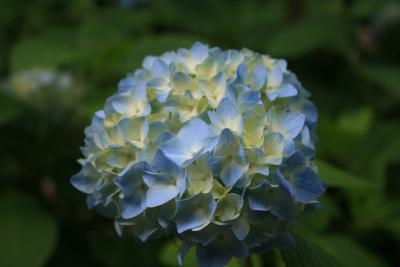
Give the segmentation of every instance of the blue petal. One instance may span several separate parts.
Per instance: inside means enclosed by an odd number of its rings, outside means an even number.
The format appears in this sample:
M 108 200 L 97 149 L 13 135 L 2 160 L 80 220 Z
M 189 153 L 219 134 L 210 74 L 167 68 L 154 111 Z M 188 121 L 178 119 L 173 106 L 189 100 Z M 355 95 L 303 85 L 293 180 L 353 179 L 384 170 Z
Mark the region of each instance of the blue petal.
M 218 142 L 215 147 L 214 151 L 218 151 L 218 155 L 223 155 L 231 153 L 234 149 L 238 147 L 238 142 L 235 136 L 232 132 L 232 131 L 228 129 L 224 129 L 221 133 L 219 137 Z
M 258 91 L 254 91 L 250 90 L 248 91 L 244 90 L 246 91 L 241 92 L 238 97 L 238 103 L 240 110 L 244 111 L 249 109 L 257 105 L 262 103 L 261 100 L 260 94 Z
M 195 118 L 187 124 L 180 130 L 178 134 L 178 138 L 185 140 L 188 142 L 190 141 L 193 142 L 200 142 L 197 140 L 202 140 L 206 138 L 210 135 L 210 128 L 203 120 L 196 118 Z
M 169 92 L 157 92 L 157 100 L 162 103 L 166 101 L 169 95 Z
M 198 42 L 197 42 L 191 47 L 190 51 L 192 55 L 199 63 L 205 59 L 208 55 L 208 46 L 202 44 Z
M 154 223 L 147 220 L 145 216 L 143 214 L 142 216 L 135 218 L 133 226 L 132 226 L 134 234 L 142 241 L 144 242 L 145 241 L 153 234 L 158 230 L 158 226 Z
M 93 193 L 96 189 L 96 184 L 98 181 L 100 177 L 99 173 L 97 171 L 94 166 L 90 163 L 86 163 L 85 165 L 79 173 L 71 177 L 71 184 L 77 189 L 82 192 L 89 194 Z
M 199 265 L 199 267 L 222 267 L 226 265 L 231 260 L 232 256 L 226 251 L 221 250 L 217 250 L 217 251 L 201 245 L 197 245 L 196 250 L 196 258 Z
M 232 161 L 228 163 L 222 168 L 221 175 L 221 179 L 227 187 L 228 186 L 232 186 L 236 184 L 236 183 L 243 175 L 248 168 L 248 164 L 239 164 L 233 161 Z
M 151 186 L 148 190 L 146 196 L 146 206 L 150 208 L 159 206 L 166 203 L 177 196 L 178 195 L 180 191 L 177 185 L 156 185 L 155 186 Z
M 277 90 L 267 91 L 267 93 L 266 93 L 268 98 L 270 101 L 274 101 L 278 96 L 279 94 L 279 90 L 275 89 Z
M 265 181 L 263 181 L 261 185 L 257 188 L 255 190 L 251 190 L 250 189 L 248 198 L 249 206 L 252 210 L 261 211 L 269 211 L 271 207 L 271 203 L 268 202 L 266 192 L 268 192 L 268 190 L 273 190 L 272 186 L 269 182 Z
M 224 98 L 219 105 L 216 110 L 218 115 L 227 120 L 232 120 L 240 116 L 240 112 L 235 104 L 228 98 Z
M 324 193 L 325 189 L 319 177 L 312 169 L 307 167 L 303 169 L 292 174 L 290 178 L 290 182 L 293 188 L 294 193 L 296 201 L 303 203 L 308 203 L 316 199 Z
M 238 67 L 237 70 L 237 74 L 239 81 L 244 82 L 246 80 L 247 70 L 247 65 L 245 63 L 241 63 Z
M 216 113 L 212 112 L 208 112 L 208 114 L 212 124 L 217 128 L 221 130 L 225 129 L 229 129 L 238 133 L 241 133 L 243 129 L 243 119 L 241 114 L 237 106 L 228 98 L 224 98 L 220 103 L 217 108 Z
M 276 216 L 284 220 L 291 220 L 293 213 L 293 200 L 289 191 L 283 186 L 275 187 L 266 181 L 262 183 L 260 187 L 256 189 L 251 191 L 248 198 L 249 203 L 249 207 L 253 210 L 260 211 L 269 211 Z
M 158 149 L 156 153 L 155 158 L 153 162 L 153 167 L 158 171 L 170 174 L 173 176 L 178 177 L 181 173 L 181 171 L 179 167 L 172 161 L 167 157 L 161 149 Z
M 145 202 L 146 193 L 142 191 L 138 191 L 138 194 L 135 195 L 130 197 L 124 197 L 124 198 L 120 200 L 120 206 L 121 214 L 122 218 L 127 219 L 136 217 L 144 211 L 146 207 L 146 200 Z
M 162 60 L 158 59 L 156 59 L 153 63 L 151 71 L 154 78 L 155 77 L 163 77 L 168 75 L 168 67 Z
M 126 92 L 130 90 L 134 87 L 137 82 L 131 77 L 126 77 L 119 82 L 118 87 L 120 92 Z
M 256 67 L 255 67 L 251 73 L 249 75 L 248 80 L 249 84 L 253 90 L 260 90 L 261 88 L 265 83 L 267 75 L 267 72 L 264 66 L 260 65 Z
M 285 83 L 284 85 L 283 83 L 279 90 L 279 97 L 289 97 L 297 95 L 297 89 L 292 85 L 288 83 Z
M 301 113 L 297 112 L 286 112 L 281 115 L 280 120 L 280 126 L 289 134 L 291 139 L 294 139 L 301 131 L 304 125 L 305 120 L 305 116 Z
M 126 196 L 131 196 L 135 195 L 137 191 L 141 189 L 141 188 L 144 184 L 143 179 L 143 174 L 144 174 L 146 170 L 150 170 L 150 167 L 148 163 L 144 162 L 139 162 L 133 165 L 119 177 L 115 178 L 114 182 L 121 190 L 125 197 Z
M 133 87 L 130 90 L 130 91 L 135 99 L 138 100 L 146 100 L 147 95 L 147 91 L 146 82 L 142 81 L 135 83 Z
M 165 154 L 169 158 L 176 164 L 179 166 L 187 165 L 187 161 L 195 159 L 196 154 L 204 148 L 206 144 L 209 140 L 207 139 L 211 132 L 210 128 L 203 120 L 195 118 L 191 121 L 180 130 L 177 137 L 161 145 L 160 148 Z
M 267 86 L 269 87 L 276 88 L 280 87 L 283 79 L 283 73 L 282 69 L 275 67 L 275 68 L 267 73 Z
M 211 193 L 205 194 L 199 194 L 189 199 L 182 200 L 178 201 L 177 206 L 177 217 L 176 215 L 177 232 L 179 233 L 206 225 L 211 222 L 211 220 L 216 208 L 216 203 Z
M 232 223 L 232 229 L 234 233 L 238 240 L 244 240 L 248 234 L 250 230 L 250 226 L 247 220 L 243 217 L 239 217 L 237 220 Z

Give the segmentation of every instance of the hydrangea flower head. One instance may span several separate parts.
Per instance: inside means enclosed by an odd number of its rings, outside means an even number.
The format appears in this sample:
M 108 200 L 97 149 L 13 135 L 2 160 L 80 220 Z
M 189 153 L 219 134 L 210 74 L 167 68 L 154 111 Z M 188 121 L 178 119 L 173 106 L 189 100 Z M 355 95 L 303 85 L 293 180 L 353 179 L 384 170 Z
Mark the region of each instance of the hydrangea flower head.
M 43 109 L 49 106 L 53 106 L 58 108 L 62 106 L 66 106 L 72 103 L 76 104 L 76 102 L 79 98 L 81 93 L 81 89 L 76 80 L 72 77 L 70 73 L 51 69 L 41 68 L 31 68 L 33 69 L 28 69 L 17 72 L 15 74 L 11 75 L 5 86 L 7 93 L 29 105 L 39 109 Z
M 196 43 L 191 48 L 165 53 L 159 57 L 151 56 L 145 58 L 142 68 L 130 74 L 120 82 L 118 92 L 107 100 L 104 109 L 96 113 L 91 124 L 85 131 L 85 144 L 82 150 L 85 158 L 80 160 L 83 169 L 71 178 L 72 184 L 87 195 L 87 205 L 114 219 L 117 231 L 121 234 L 123 229 L 131 231 L 143 241 L 169 234 L 181 239 L 183 244 L 178 257 L 180 263 L 191 245 L 195 247 L 199 266 L 225 266 L 233 256 L 242 258 L 254 253 L 292 245 L 293 241 L 289 233 L 289 228 L 295 217 L 308 207 L 316 204 L 318 198 L 325 190 L 313 162 L 317 109 L 308 99 L 309 94 L 302 86 L 293 73 L 288 70 L 286 62 L 247 50 L 223 50 Z

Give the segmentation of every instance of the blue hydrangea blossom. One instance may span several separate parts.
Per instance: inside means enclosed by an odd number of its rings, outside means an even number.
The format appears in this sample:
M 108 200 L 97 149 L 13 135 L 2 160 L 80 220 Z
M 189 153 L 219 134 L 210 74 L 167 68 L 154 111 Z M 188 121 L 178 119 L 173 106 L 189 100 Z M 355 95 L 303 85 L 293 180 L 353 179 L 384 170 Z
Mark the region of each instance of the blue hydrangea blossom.
M 159 57 L 151 56 L 145 58 L 142 68 L 130 74 L 120 82 L 118 92 L 107 100 L 104 109 L 96 113 L 91 124 L 85 131 L 84 159 L 79 160 L 83 170 L 71 178 L 72 184 L 79 190 L 87 194 L 87 205 L 114 219 L 117 231 L 120 235 L 125 227 L 142 240 L 172 234 L 183 241 L 178 257 L 180 263 L 190 247 L 195 246 L 199 266 L 223 267 L 233 257 L 243 258 L 251 254 L 292 245 L 293 241 L 288 230 L 295 217 L 309 206 L 316 205 L 325 188 L 318 175 L 313 161 L 316 137 L 314 133 L 318 115 L 316 108 L 308 99 L 310 94 L 304 89 L 293 73 L 288 70 L 286 62 L 245 49 L 224 51 L 197 43 L 190 48 L 166 53 Z

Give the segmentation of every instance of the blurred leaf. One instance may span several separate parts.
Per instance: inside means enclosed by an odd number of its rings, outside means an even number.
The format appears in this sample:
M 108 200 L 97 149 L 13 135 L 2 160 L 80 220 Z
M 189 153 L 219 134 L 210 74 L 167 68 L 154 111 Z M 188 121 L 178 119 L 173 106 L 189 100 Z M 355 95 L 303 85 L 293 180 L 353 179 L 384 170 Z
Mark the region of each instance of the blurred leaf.
M 316 162 L 317 168 L 318 166 L 319 173 L 323 181 L 326 182 L 329 187 L 336 187 L 352 189 L 356 188 L 357 189 L 370 189 L 368 190 L 374 189 L 374 184 L 371 183 L 357 176 L 346 171 L 340 169 L 328 163 L 321 160 L 317 160 Z
M 365 107 L 363 108 L 359 108 L 343 114 L 343 115 L 338 118 L 338 128 L 358 136 L 363 136 L 367 133 L 370 128 L 373 121 L 373 116 L 371 108 Z
M 388 0 L 367 0 L 369 1 L 361 0 L 355 0 L 352 5 L 351 8 L 352 11 L 355 16 L 363 18 L 372 15 L 382 8 L 382 6 L 391 2 L 391 0 L 387 1 Z
M 361 246 L 355 241 L 347 237 L 343 236 L 331 236 L 322 238 L 319 243 L 326 251 L 329 254 L 333 257 L 339 262 L 341 266 L 346 267 L 362 266 L 365 267 L 382 267 L 386 266 L 383 262 L 374 255 Z
M 385 224 L 386 228 L 394 234 L 399 241 L 400 239 L 400 218 L 396 218 L 389 221 Z
M 322 208 L 316 209 L 309 212 L 303 213 L 299 218 L 299 223 L 312 230 L 317 232 L 321 232 L 327 229 L 334 218 L 338 217 L 339 211 L 334 201 L 328 194 L 324 194 L 318 201 L 322 204 Z
M 335 50 L 346 50 L 350 44 L 348 30 L 344 22 L 341 18 L 329 15 L 322 18 L 318 16 L 314 17 L 307 17 L 296 23 L 280 29 L 275 35 L 272 35 L 266 49 L 269 54 L 287 57 L 295 57 L 303 55 L 317 48 L 325 47 Z M 335 35 L 335 39 L 331 37 Z
M 27 37 L 19 41 L 12 50 L 11 59 L 11 68 L 14 72 L 33 67 L 48 67 L 52 68 L 57 67 L 63 64 L 69 63 L 75 59 L 78 51 L 75 46 L 75 40 L 76 38 L 74 28 L 51 28 L 53 29 L 48 29 L 40 34 L 33 36 Z
M 91 243 L 94 256 L 97 260 L 107 267 L 136 266 L 159 266 L 158 258 L 153 255 L 154 251 L 158 251 L 160 242 L 154 241 L 143 243 L 135 239 L 129 238 L 120 238 L 116 237 L 114 238 L 98 238 L 93 242 Z M 152 254 L 148 252 L 152 250 Z
M 378 85 L 388 93 L 400 99 L 400 67 L 396 65 L 366 65 L 361 67 L 361 72 L 365 77 L 365 78 Z
M 0 125 L 4 124 L 12 120 L 18 116 L 22 110 L 23 109 L 23 105 L 13 98 L 8 95 L 4 92 L 0 90 Z
M 309 237 L 303 236 L 305 235 L 297 231 L 294 231 L 294 235 L 296 242 L 296 248 L 286 251 L 280 251 L 286 264 L 286 267 L 339 267 L 340 265 L 320 247 L 315 243 L 311 241 Z
M 141 9 L 141 12 L 132 12 L 122 9 L 105 9 L 103 10 L 99 10 L 91 16 L 88 16 L 81 26 L 78 34 L 80 51 L 84 56 L 93 58 L 95 57 L 94 52 L 100 49 L 106 49 L 119 44 L 125 40 L 130 38 L 134 35 L 135 37 L 149 31 L 152 18 L 152 14 Z
M 51 254 L 55 245 L 57 237 L 56 223 L 50 215 L 43 211 L 37 202 L 29 196 L 24 194 L 11 191 L 7 191 L 0 196 L 0 209 L 2 212 L 2 218 L 0 221 L 0 266 L 9 267 L 40 267 L 44 265 Z

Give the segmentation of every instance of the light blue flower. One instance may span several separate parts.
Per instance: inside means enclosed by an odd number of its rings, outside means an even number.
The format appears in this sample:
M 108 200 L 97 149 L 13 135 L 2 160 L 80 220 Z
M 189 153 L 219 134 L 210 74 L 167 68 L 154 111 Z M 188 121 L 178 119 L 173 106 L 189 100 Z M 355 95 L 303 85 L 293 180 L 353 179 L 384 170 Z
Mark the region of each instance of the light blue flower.
M 297 95 L 298 92 L 296 88 L 290 83 L 286 83 L 284 79 L 284 72 L 280 67 L 276 67 L 267 73 L 267 79 L 265 89 L 266 94 L 268 98 L 272 101 L 279 97 L 289 97 Z
M 140 214 L 145 210 L 146 206 L 146 197 L 147 187 L 143 180 L 143 176 L 146 172 L 150 170 L 150 165 L 145 162 L 138 162 L 131 166 L 119 176 L 115 178 L 115 182 L 120 189 L 123 195 L 121 198 L 120 203 L 121 216 L 125 219 L 129 219 L 135 217 Z
M 106 116 L 111 115 L 114 113 L 118 113 L 123 117 L 130 117 L 134 116 L 136 117 L 149 115 L 151 111 L 151 107 L 147 101 L 147 91 L 145 83 L 141 82 L 136 84 L 128 91 L 119 93 L 109 98 L 106 103 L 105 110 Z
M 162 150 L 158 150 L 155 157 L 152 167 L 154 171 L 149 171 L 144 174 L 143 177 L 145 183 L 149 188 L 146 195 L 146 206 L 151 208 L 159 206 L 178 196 L 178 195 L 182 195 L 185 190 L 186 186 L 186 178 L 183 170 L 178 167 L 175 163 L 165 156 Z
M 290 155 L 294 153 L 295 149 L 294 142 L 293 140 L 298 136 L 303 128 L 305 121 L 305 115 L 301 113 L 297 112 L 285 112 L 278 114 L 271 112 L 270 111 L 269 116 L 269 125 L 268 132 L 274 133 L 278 133 L 282 136 L 285 143 L 284 148 L 286 155 Z
M 199 87 L 202 92 L 208 101 L 210 107 L 214 108 L 218 108 L 217 107 L 226 94 L 226 83 L 227 83 L 226 79 L 226 75 L 222 72 L 221 72 L 217 74 L 209 81 L 203 80 L 199 80 Z
M 177 232 L 180 233 L 190 230 L 196 231 L 200 230 L 208 225 L 211 221 L 215 211 L 216 207 L 216 203 L 211 193 L 204 194 L 202 193 L 187 199 L 177 201 L 177 215 L 176 220 L 177 228 Z
M 209 159 L 209 166 L 215 175 L 220 177 L 223 183 L 227 186 L 233 186 L 245 173 L 248 168 L 248 162 L 243 148 L 240 144 L 239 139 L 228 129 L 224 129 L 221 134 L 212 154 Z
M 186 166 L 201 155 L 211 149 L 210 145 L 213 141 L 210 139 L 212 132 L 210 126 L 206 124 L 203 120 L 199 119 L 194 119 L 182 128 L 179 132 L 176 137 L 165 143 L 160 146 L 160 149 L 164 152 L 166 156 L 179 166 Z
M 243 206 L 243 200 L 242 196 L 233 193 L 229 193 L 222 198 L 218 200 L 217 204 L 217 208 L 215 212 L 215 219 L 214 219 L 216 224 L 222 224 L 222 225 L 231 221 L 239 217 L 240 215 L 241 210 Z
M 225 130 L 223 129 L 228 129 L 238 134 L 241 134 L 243 130 L 243 119 L 239 109 L 229 98 L 224 98 L 220 103 L 217 108 L 215 112 L 211 111 L 207 112 L 213 126 L 220 131 Z
M 196 257 L 200 267 L 222 267 L 234 257 L 242 258 L 269 250 L 292 247 L 294 242 L 290 234 L 290 228 L 297 216 L 310 207 L 318 204 L 318 199 L 326 189 L 319 177 L 314 163 L 316 138 L 315 132 L 318 116 L 317 108 L 307 99 L 311 96 L 302 86 L 295 75 L 288 70 L 286 61 L 259 54 L 248 49 L 223 51 L 197 42 L 190 48 L 167 52 L 159 56 L 147 56 L 141 68 L 129 74 L 119 84 L 117 92 L 107 100 L 103 110 L 96 112 L 90 126 L 85 129 L 84 145 L 81 150 L 85 158 L 79 160 L 82 170 L 71 178 L 72 185 L 87 195 L 87 205 L 106 217 L 114 218 L 116 231 L 120 236 L 125 228 L 142 240 L 164 236 L 174 236 L 182 240 L 182 247 L 177 255 L 180 264 L 191 246 L 196 248 Z
M 88 163 L 84 164 L 81 171 L 77 174 L 71 177 L 71 182 L 74 187 L 80 191 L 84 193 L 90 194 L 96 191 L 96 188 L 99 183 L 101 183 L 102 179 L 102 174 L 97 171 L 95 167 L 92 163 L 88 162 Z
M 294 206 L 293 200 L 288 188 L 282 185 L 274 185 L 265 180 L 257 188 L 253 189 L 249 192 L 249 206 L 252 210 L 261 211 L 271 211 L 272 214 L 283 220 L 288 220 L 292 219 Z
M 254 90 L 259 91 L 264 85 L 266 81 L 267 75 L 267 71 L 265 66 L 261 65 L 259 65 L 255 67 L 250 71 L 248 71 L 248 66 L 245 64 L 241 64 L 238 68 L 237 74 L 240 82 L 247 86 L 252 90 Z
M 312 202 L 323 194 L 326 188 L 321 181 L 315 170 L 311 167 L 307 165 L 306 160 L 304 156 L 301 152 L 296 152 L 280 167 L 280 171 L 276 173 L 275 178 L 278 182 L 286 187 L 297 202 L 305 204 Z

